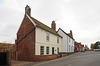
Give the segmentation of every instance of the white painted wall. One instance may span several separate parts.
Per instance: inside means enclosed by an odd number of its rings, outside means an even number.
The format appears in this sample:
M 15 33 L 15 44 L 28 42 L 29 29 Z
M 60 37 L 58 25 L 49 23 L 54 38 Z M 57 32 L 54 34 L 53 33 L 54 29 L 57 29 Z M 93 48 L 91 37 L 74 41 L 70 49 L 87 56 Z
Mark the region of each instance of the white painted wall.
M 61 30 L 59 28 L 58 34 L 62 36 L 63 37 L 62 42 L 62 52 L 74 52 L 74 40 L 67 35 Z M 70 39 L 70 43 L 69 41 Z
M 68 36 L 67 35 L 68 39 L 67 38 L 68 42 L 68 45 L 70 45 L 70 47 L 68 46 L 69 49 L 71 49 L 67 51 L 70 52 L 74 52 L 74 40 Z M 70 39 L 70 43 L 69 41 Z
M 35 43 L 36 41 L 35 46 L 35 55 L 40 55 L 40 46 L 44 46 L 44 55 L 46 55 L 46 47 L 49 47 L 49 55 L 52 55 L 52 48 L 53 46 L 55 51 L 53 52 L 56 54 L 58 54 L 57 51 L 58 46 L 59 48 L 59 52 L 61 52 L 62 48 L 62 38 L 60 36 L 59 39 L 59 43 L 57 43 L 57 38 L 58 36 L 55 35 L 40 28 L 36 27 L 36 34 L 35 39 L 36 37 Z M 50 37 L 49 41 L 46 40 L 46 35 L 48 32 Z
M 61 35 L 63 37 L 62 42 L 62 51 L 60 52 L 67 52 L 68 47 L 67 40 L 67 36 L 60 30 L 59 29 L 58 34 Z

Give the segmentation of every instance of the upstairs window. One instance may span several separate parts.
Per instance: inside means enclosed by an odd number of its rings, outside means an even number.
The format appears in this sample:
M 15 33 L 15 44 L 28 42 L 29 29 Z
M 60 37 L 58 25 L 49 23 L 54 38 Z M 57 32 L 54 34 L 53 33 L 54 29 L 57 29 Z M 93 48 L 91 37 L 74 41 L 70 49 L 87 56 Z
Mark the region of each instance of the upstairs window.
M 49 41 L 49 33 L 47 33 L 46 36 L 46 40 Z
M 69 53 L 70 51 L 70 44 L 69 46 Z
M 69 41 L 70 43 L 70 39 L 69 37 Z
M 59 37 L 57 37 L 57 43 L 59 43 Z
M 72 39 L 72 44 L 74 44 L 74 41 Z

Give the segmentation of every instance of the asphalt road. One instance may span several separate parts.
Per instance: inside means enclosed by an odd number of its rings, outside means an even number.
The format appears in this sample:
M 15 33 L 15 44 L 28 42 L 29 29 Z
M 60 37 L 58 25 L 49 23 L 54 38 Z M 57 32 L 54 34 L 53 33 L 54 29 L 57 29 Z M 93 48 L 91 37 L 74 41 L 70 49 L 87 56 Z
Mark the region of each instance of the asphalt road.
M 72 55 L 64 57 L 61 58 L 48 61 L 46 61 L 34 63 L 30 65 L 27 66 L 100 66 L 100 52 L 88 51 L 85 52 L 82 52 L 76 53 Z

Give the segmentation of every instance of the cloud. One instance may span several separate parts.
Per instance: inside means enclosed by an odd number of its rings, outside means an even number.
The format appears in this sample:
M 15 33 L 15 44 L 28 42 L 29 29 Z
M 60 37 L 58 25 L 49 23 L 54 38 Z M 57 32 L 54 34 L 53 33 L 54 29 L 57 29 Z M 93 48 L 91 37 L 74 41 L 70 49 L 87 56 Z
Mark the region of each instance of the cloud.
M 57 28 L 58 29 L 59 27 L 63 29 L 64 31 L 69 32 L 69 30 L 72 30 L 73 32 L 74 37 L 76 41 L 82 42 L 84 44 L 89 44 L 95 42 L 95 41 L 100 39 L 99 36 L 100 30 L 99 32 L 100 26 L 99 27 L 100 21 L 100 8 L 99 10 L 100 5 L 100 1 L 99 0 L 93 1 L 95 0 L 9 0 L 3 0 L 1 1 L 0 2 L 0 18 L 3 18 L 1 19 L 0 20 L 0 37 L 1 41 L 4 41 L 11 42 L 11 40 L 15 37 L 16 33 L 17 32 L 20 25 L 24 16 L 25 10 L 25 6 L 28 4 L 31 8 L 32 12 L 32 17 L 36 18 L 37 19 L 45 24 L 49 26 L 51 26 L 51 22 L 52 20 L 56 20 Z M 13 36 L 9 37 L 11 36 L 9 35 L 15 35 Z M 10 37 L 11 39 L 8 38 Z
M 24 13 L 22 12 L 20 8 L 18 8 L 17 3 L 17 2 L 12 0 L 12 1 L 7 0 L 3 0 L 2 4 L 0 4 L 1 5 L 0 8 L 0 19 L 1 17 L 0 22 L 0 37 L 1 41 L 0 39 L 1 42 L 5 41 L 9 43 L 10 42 L 11 42 L 13 38 L 16 38 L 16 34 L 19 26 L 23 18 Z M 14 43 L 14 40 L 13 41 Z

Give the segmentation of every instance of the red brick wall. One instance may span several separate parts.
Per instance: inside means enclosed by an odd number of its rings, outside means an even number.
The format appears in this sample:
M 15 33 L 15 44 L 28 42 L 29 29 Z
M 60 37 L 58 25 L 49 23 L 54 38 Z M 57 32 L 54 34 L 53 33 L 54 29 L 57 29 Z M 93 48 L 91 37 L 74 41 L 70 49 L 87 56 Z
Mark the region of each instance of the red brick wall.
M 14 52 L 9 53 L 11 54 L 11 59 L 16 60 L 16 44 L 12 47 L 14 48 Z
M 17 34 L 17 36 L 18 38 L 17 38 L 17 41 L 18 43 L 17 44 L 18 45 L 18 60 L 31 60 L 34 54 L 35 54 L 35 29 L 32 32 L 30 32 L 34 28 L 34 26 L 31 21 L 27 17 L 24 17 L 23 21 L 23 20 L 21 25 Z M 27 36 L 26 37 L 24 37 L 27 34 Z M 27 33 L 29 33 L 28 35 Z M 30 32 L 30 33 L 29 32 Z M 24 38 L 23 37 L 24 37 Z M 23 39 L 22 38 L 23 38 Z
M 77 44 L 75 44 L 74 52 L 78 52 L 76 51 L 80 52 L 81 44 L 79 43 Z
M 58 54 L 54 55 L 36 55 L 33 57 L 33 61 L 37 61 L 46 60 L 54 59 L 58 57 Z
M 62 54 L 62 57 L 67 56 L 67 54 Z
M 85 45 L 85 49 L 88 51 L 89 51 L 89 47 L 88 49 L 87 45 Z
M 16 52 L 11 52 L 13 53 L 9 53 L 11 54 L 11 58 L 12 60 L 16 60 Z

